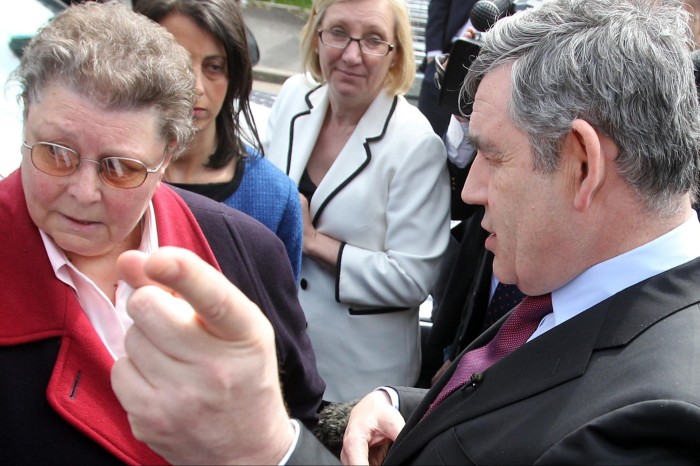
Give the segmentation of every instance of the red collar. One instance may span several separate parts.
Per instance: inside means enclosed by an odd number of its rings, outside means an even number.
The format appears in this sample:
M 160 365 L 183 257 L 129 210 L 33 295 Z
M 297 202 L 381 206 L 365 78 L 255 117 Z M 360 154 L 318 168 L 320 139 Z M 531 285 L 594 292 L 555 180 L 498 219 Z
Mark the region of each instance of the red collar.
M 61 346 L 47 390 L 47 398 L 50 404 L 64 419 L 126 463 L 143 464 L 165 463 L 163 459 L 133 437 L 126 415 L 111 389 L 110 372 L 113 361 L 79 305 L 71 289 L 56 278 L 47 256 L 38 231 L 28 214 L 19 169 L 0 183 L 0 280 L 4 284 L 0 289 L 0 322 L 0 345 L 8 346 L 54 337 L 62 337 Z M 218 269 L 218 264 L 194 216 L 182 199 L 163 183 L 154 195 L 153 202 L 158 230 L 158 241 L 161 246 L 172 245 L 192 250 Z

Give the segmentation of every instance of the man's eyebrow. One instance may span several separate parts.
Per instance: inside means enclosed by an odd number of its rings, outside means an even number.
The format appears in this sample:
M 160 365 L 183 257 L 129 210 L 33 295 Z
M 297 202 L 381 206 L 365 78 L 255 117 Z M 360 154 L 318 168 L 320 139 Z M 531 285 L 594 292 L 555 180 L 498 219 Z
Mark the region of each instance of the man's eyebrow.
M 465 137 L 468 143 L 477 150 L 484 152 L 492 153 L 496 151 L 496 146 L 490 143 L 477 135 L 473 134 L 474 133 L 469 132 Z

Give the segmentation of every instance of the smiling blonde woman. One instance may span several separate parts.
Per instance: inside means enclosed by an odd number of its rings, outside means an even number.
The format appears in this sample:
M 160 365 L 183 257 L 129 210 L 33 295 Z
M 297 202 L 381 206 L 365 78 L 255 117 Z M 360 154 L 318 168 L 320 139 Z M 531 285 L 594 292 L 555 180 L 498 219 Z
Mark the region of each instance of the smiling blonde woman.
M 413 80 L 415 70 L 409 21 L 403 0 L 317 0 L 302 34 L 302 58 L 307 74 L 288 79 L 273 105 L 264 142 L 267 157 L 299 184 L 304 216 L 303 258 L 299 297 L 309 322 L 309 331 L 327 388 L 324 400 L 347 402 L 382 384 L 414 385 L 420 371 L 420 338 L 418 308 L 431 290 L 449 235 L 449 191 L 444 143 L 433 132 L 426 118 L 402 96 Z

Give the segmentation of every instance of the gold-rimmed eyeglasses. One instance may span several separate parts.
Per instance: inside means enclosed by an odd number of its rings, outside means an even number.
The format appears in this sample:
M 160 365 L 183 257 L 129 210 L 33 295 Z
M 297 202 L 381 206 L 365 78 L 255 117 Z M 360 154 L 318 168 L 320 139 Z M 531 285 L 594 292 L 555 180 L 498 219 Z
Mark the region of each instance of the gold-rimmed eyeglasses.
M 392 44 L 383 40 L 375 38 L 353 38 L 344 31 L 340 29 L 320 29 L 318 32 L 320 42 L 327 46 L 339 49 L 346 49 L 350 43 L 354 41 L 359 44 L 360 51 L 364 54 L 376 56 L 386 56 L 396 47 Z
M 81 157 L 77 151 L 61 145 L 42 141 L 30 145 L 24 141 L 23 146 L 30 150 L 31 163 L 40 171 L 49 175 L 60 177 L 68 176 L 77 171 L 83 161 L 97 164 L 97 172 L 103 182 L 110 186 L 125 189 L 132 189 L 141 186 L 145 181 L 148 174 L 158 172 L 164 164 L 167 154 L 164 155 L 157 167 L 150 169 L 141 161 L 129 158 L 111 156 L 96 160 Z

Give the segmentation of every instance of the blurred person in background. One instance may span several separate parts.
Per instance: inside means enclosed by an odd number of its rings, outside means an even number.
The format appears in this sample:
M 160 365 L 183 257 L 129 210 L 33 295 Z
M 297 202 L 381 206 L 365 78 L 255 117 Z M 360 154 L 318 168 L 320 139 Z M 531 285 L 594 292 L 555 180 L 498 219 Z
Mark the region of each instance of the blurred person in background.
M 425 44 L 426 56 L 420 68 L 424 75 L 421 85 L 418 101 L 418 108 L 429 120 L 436 134 L 443 136 L 447 130 L 450 120 L 450 112 L 442 107 L 439 102 L 440 91 L 435 84 L 434 77 L 436 70 L 435 58 L 439 55 L 450 52 L 453 42 L 463 35 L 470 23 L 469 18 L 472 7 L 478 0 L 430 0 L 428 6 L 428 16 L 425 31 Z
M 686 8 L 690 14 L 690 24 L 693 35 L 695 45 L 695 49 L 696 48 L 700 47 L 700 0 L 685 0 L 684 4 Z
M 449 190 L 444 146 L 423 115 L 401 95 L 409 88 L 415 73 L 409 18 L 403 0 L 316 0 L 302 34 L 302 60 L 306 74 L 294 76 L 285 83 L 272 107 L 264 143 L 266 156 L 299 184 L 304 218 L 303 258 L 299 297 L 309 322 L 309 332 L 317 357 L 319 369 L 328 386 L 323 399 L 330 401 L 348 401 L 383 383 L 413 385 L 420 371 L 420 337 L 418 308 L 431 290 L 449 236 Z
M 298 282 L 302 251 L 302 219 L 296 183 L 261 155 L 261 147 L 250 108 L 249 98 L 252 88 L 253 78 L 246 40 L 246 31 L 238 2 L 234 0 L 138 0 L 133 9 L 165 27 L 190 54 L 196 77 L 198 98 L 194 111 L 197 134 L 182 156 L 169 165 L 164 179 L 175 186 L 204 195 L 252 216 L 276 233 L 284 244 Z M 248 143 L 242 124 L 243 120 L 250 131 Z

